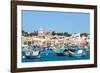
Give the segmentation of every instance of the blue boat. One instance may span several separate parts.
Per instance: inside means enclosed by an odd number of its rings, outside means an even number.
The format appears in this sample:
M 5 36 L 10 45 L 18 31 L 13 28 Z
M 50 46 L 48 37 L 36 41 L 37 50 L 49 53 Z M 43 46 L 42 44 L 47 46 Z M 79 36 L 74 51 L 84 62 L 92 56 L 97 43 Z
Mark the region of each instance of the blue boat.
M 58 47 L 53 49 L 53 50 L 56 54 L 58 56 L 65 56 L 69 54 L 68 49 L 67 47 L 61 46 L 63 47 Z
M 62 48 L 58 48 L 54 49 L 54 53 L 55 52 L 57 56 L 68 56 L 79 57 L 83 56 L 85 52 L 83 48 L 79 47 L 60 47 Z
M 68 50 L 69 52 L 69 56 L 78 57 L 80 57 L 85 55 L 86 51 L 84 51 L 84 48 L 79 47 L 75 47 L 73 48 Z

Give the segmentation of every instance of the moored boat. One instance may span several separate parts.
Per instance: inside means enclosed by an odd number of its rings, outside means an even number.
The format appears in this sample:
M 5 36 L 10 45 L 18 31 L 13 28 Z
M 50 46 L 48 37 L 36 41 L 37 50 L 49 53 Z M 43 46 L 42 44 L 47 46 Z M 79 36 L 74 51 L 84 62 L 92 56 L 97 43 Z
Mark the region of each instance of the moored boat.
M 67 48 L 63 47 L 59 47 L 61 48 L 57 48 L 53 49 L 57 56 L 65 56 L 69 54 Z
M 40 51 L 38 50 L 34 50 L 32 51 L 28 54 L 26 54 L 26 58 L 40 58 Z

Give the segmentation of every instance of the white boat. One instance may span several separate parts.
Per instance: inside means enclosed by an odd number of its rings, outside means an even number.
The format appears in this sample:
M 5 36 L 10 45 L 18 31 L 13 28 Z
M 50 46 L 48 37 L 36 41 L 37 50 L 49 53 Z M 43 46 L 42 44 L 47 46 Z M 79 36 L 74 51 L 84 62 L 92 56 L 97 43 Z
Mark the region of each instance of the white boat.
M 40 58 L 40 51 L 36 50 L 33 50 L 32 52 L 26 54 L 26 57 L 29 58 Z

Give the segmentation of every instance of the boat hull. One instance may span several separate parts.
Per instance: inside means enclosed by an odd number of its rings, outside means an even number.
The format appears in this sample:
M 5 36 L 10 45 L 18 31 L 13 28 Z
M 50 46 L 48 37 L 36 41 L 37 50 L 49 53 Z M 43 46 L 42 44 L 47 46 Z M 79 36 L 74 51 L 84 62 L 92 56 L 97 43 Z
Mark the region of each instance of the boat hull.
M 57 56 L 65 56 L 64 53 L 56 53 Z
M 26 58 L 32 58 L 37 59 L 35 58 L 40 58 L 40 55 L 36 55 L 38 56 L 26 56 Z

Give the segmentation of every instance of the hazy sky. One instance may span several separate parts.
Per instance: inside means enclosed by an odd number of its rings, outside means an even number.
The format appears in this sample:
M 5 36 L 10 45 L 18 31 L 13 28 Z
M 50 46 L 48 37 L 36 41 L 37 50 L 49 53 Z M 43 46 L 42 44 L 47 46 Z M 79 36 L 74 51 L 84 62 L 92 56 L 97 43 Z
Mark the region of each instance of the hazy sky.
M 88 13 L 83 13 L 67 12 L 60 12 L 48 11 L 50 12 L 46 11 L 42 11 L 26 10 L 22 10 L 22 27 L 25 31 L 30 32 L 32 32 L 38 30 L 40 27 L 47 31 L 63 32 L 75 33 L 79 33 L 80 31 L 80 33 L 85 32 L 89 33 L 90 31 L 90 14 Z

